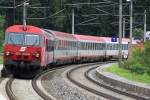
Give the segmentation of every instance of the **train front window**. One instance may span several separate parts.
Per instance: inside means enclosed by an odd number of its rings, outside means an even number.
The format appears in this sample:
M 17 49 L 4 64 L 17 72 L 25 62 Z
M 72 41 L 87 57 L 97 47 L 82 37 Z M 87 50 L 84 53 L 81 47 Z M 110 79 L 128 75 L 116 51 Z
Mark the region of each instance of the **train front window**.
M 8 37 L 7 43 L 10 44 L 16 44 L 20 45 L 23 44 L 23 34 L 10 33 L 9 32 Z
M 25 35 L 25 45 L 34 45 L 32 46 L 36 45 L 39 45 L 40 43 L 40 39 L 39 35 Z
M 19 33 L 8 33 L 7 38 L 7 42 L 8 44 L 23 45 L 35 46 L 39 46 L 41 43 L 40 35 L 33 34 L 29 34 L 25 33 L 27 34 Z

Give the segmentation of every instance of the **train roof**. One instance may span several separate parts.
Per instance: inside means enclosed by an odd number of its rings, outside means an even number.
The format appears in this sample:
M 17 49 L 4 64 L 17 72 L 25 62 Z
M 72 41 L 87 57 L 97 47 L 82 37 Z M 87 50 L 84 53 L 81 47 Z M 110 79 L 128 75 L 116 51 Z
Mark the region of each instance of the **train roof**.
M 86 41 L 93 42 L 91 41 L 95 42 L 93 41 L 98 42 L 103 42 L 112 43 L 111 38 L 109 37 L 99 37 L 95 36 L 83 35 L 73 34 L 75 35 L 67 33 L 63 32 L 62 32 L 51 30 L 46 29 L 46 31 L 48 31 L 54 35 L 55 36 L 59 38 L 66 38 L 82 41 Z M 7 32 L 24 32 L 29 33 L 40 34 L 44 34 L 45 29 L 41 29 L 41 28 L 29 25 L 25 26 L 27 27 L 27 30 L 24 30 L 23 27 L 25 25 L 15 25 L 8 27 L 6 31 Z M 122 43 L 128 43 L 131 41 L 127 38 L 123 38 L 122 41 Z M 135 44 L 138 42 L 136 40 L 132 40 L 132 43 Z M 119 39 L 117 39 L 117 42 L 112 42 L 114 43 L 118 43 Z
M 52 30 L 48 30 L 51 32 L 57 37 L 63 38 L 67 38 L 76 39 L 74 35 L 67 33 L 58 31 Z
M 40 28 L 33 26 L 27 25 L 25 30 L 24 28 L 23 30 L 24 25 L 15 25 L 8 27 L 6 31 L 7 32 L 24 32 L 29 33 L 40 34 L 38 33 L 42 34 L 43 32 L 44 31 Z
M 111 43 L 112 43 L 112 39 L 111 37 L 104 37 L 102 38 L 106 41 L 104 42 Z M 128 43 L 129 41 L 129 39 L 127 38 L 122 38 L 122 43 Z M 119 38 L 117 38 L 117 42 L 113 42 L 114 43 L 118 43 L 119 42 Z
M 111 38 L 112 39 L 113 38 L 108 37 L 104 37 L 105 42 L 110 43 L 119 43 L 119 38 L 117 38 L 117 42 L 112 42 Z M 130 39 L 128 38 L 122 38 L 122 43 L 128 44 L 130 41 Z M 132 39 L 132 44 L 136 44 L 137 42 L 137 41 Z
M 103 37 L 92 36 L 84 35 L 80 35 L 76 34 L 74 35 L 79 41 L 83 41 L 81 40 L 86 41 L 92 41 L 101 42 L 105 42 L 105 39 L 104 41 Z

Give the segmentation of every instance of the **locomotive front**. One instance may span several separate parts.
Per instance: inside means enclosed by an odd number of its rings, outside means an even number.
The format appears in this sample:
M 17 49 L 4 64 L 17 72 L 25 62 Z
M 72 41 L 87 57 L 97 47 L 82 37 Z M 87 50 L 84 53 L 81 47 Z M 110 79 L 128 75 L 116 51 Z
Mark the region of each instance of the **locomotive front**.
M 40 69 L 41 63 L 42 39 L 42 35 L 39 33 L 43 32 L 38 28 L 32 26 L 28 26 L 24 29 L 25 28 L 21 25 L 10 26 L 6 31 L 5 37 L 4 54 L 4 69 L 10 73 L 15 74 L 13 75 L 18 75 L 22 74 L 29 75 L 29 74 L 33 75 Z

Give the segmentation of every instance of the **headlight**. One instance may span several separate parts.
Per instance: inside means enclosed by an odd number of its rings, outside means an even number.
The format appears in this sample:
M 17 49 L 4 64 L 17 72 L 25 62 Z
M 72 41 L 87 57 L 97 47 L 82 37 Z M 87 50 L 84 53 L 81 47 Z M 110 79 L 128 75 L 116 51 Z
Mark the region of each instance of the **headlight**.
M 9 56 L 11 55 L 14 54 L 8 51 L 4 53 L 6 54 L 4 55 Z
M 41 54 L 37 53 L 36 52 L 35 57 L 39 58 L 37 57 L 40 57 L 40 55 Z
M 34 55 L 37 59 L 38 57 L 39 59 L 40 55 L 39 53 L 33 53 L 33 57 Z

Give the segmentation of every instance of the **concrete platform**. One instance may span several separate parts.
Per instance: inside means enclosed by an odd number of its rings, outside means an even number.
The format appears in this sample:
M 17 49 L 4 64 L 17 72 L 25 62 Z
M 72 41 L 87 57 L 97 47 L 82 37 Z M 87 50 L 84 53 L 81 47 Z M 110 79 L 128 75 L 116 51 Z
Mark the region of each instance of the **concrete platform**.
M 105 72 L 104 69 L 110 66 L 111 64 L 105 64 L 107 65 L 103 65 L 97 68 L 96 71 L 97 76 L 105 82 L 110 85 L 120 89 L 124 91 L 125 91 L 136 94 L 140 95 L 144 95 L 148 97 L 150 97 L 150 84 L 146 84 L 133 81 L 127 79 L 119 76 L 115 74 L 109 72 Z M 115 63 L 111 63 L 113 64 Z

